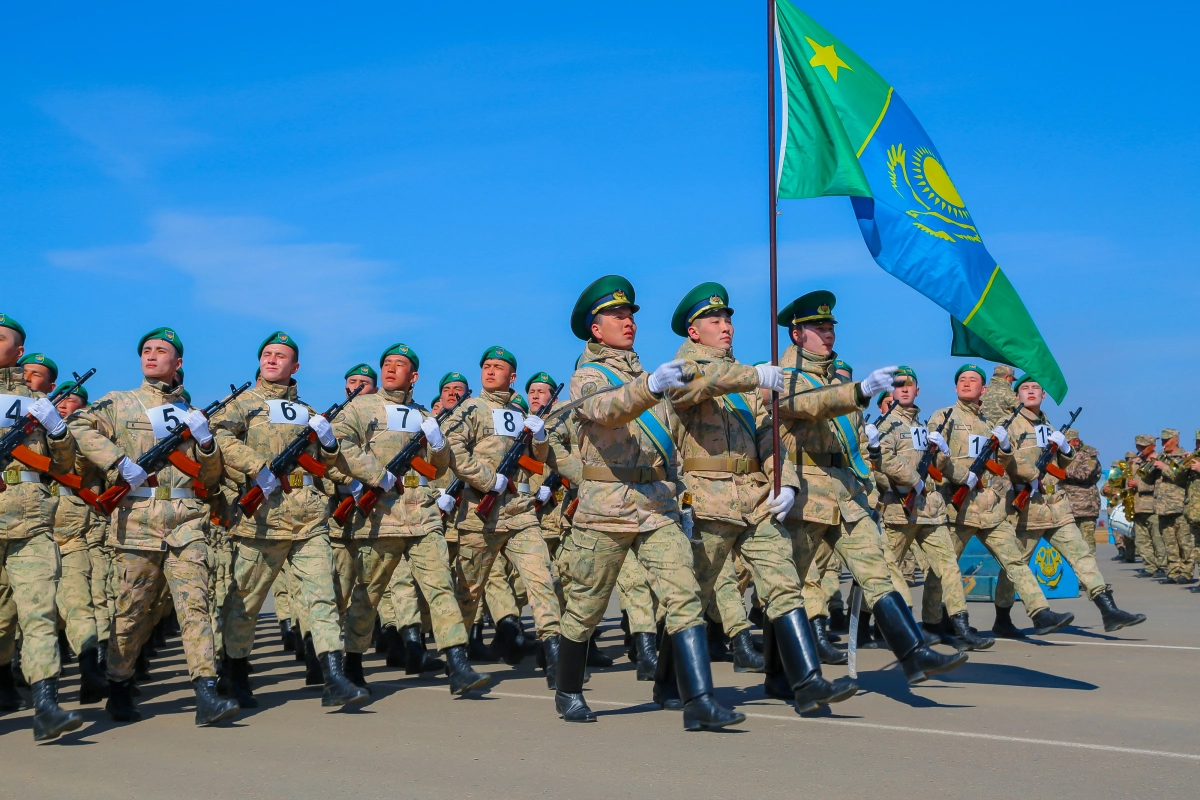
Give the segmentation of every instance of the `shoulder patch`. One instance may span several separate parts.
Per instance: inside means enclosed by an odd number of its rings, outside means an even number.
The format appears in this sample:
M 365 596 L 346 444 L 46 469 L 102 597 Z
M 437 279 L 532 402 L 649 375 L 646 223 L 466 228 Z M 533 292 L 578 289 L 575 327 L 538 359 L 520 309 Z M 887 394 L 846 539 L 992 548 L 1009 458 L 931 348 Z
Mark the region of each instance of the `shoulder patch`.
M 598 384 L 593 382 L 589 382 L 583 386 L 581 392 L 584 397 L 589 396 L 593 394 L 598 391 Z

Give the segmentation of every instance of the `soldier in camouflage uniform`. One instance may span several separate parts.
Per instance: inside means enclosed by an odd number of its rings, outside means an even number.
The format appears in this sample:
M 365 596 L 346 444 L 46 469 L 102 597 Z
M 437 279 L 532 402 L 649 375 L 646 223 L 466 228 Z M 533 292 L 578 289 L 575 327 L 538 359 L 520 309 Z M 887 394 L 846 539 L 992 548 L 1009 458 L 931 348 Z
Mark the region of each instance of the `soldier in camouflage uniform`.
M 205 532 L 209 510 L 196 491 L 215 492 L 222 472 L 222 458 L 204 414 L 183 401 L 177 374 L 182 365 L 183 343 L 172 328 L 158 328 L 142 336 L 138 348 L 144 380 L 136 390 L 111 392 L 72 417 L 69 427 L 83 456 L 108 475 L 107 484 L 114 485 L 122 481 L 131 488 L 113 512 L 108 533 L 115 549 L 114 568 L 119 580 L 114 626 L 106 661 L 111 696 L 105 708 L 116 722 L 141 719 L 132 699 L 135 660 L 151 634 L 150 606 L 165 579 L 180 618 L 183 646 L 197 698 L 196 724 L 211 724 L 237 715 L 237 704 L 216 695 L 216 661 L 210 613 L 208 554 Z M 187 424 L 191 437 L 178 451 L 200 466 L 196 480 L 170 464 L 151 477 L 135 461 L 180 422 Z
M 1096 525 L 1100 511 L 1100 492 L 1097 485 L 1102 474 L 1098 451 L 1094 447 L 1082 443 L 1076 430 L 1071 428 L 1065 435 L 1075 455 L 1066 469 L 1066 478 L 1059 482 L 1067 496 L 1074 519 L 1081 532 L 1092 556 L 1096 556 Z
M 265 338 L 258 351 L 260 375 L 256 385 L 229 404 L 214 417 L 214 429 L 226 464 L 254 482 L 265 495 L 253 515 L 239 514 L 230 534 L 234 541 L 233 580 L 224 610 L 226 652 L 230 661 L 231 692 L 243 707 L 257 707 L 249 677 L 249 656 L 253 646 L 258 614 L 285 561 L 294 573 L 292 602 L 301 604 L 309 630 L 304 647 L 315 655 L 324 680 L 323 707 L 367 702 L 369 692 L 349 681 L 344 672 L 343 643 L 332 579 L 333 569 L 328 522 L 331 511 L 326 481 L 300 468 L 285 476 L 273 475 L 269 463 L 298 436 L 311 431 L 307 455 L 327 467 L 336 466 L 344 470 L 346 465 L 329 421 L 299 399 L 297 384 L 292 377 L 300 368 L 298 345 L 290 335 L 278 330 Z M 281 491 L 281 478 L 288 481 L 290 491 Z
M 425 438 L 419 456 L 422 468 L 432 467 L 435 478 L 445 473 L 452 464 L 452 454 L 438 421 L 413 401 L 412 387 L 418 380 L 420 359 L 411 347 L 399 342 L 386 349 L 380 357 L 381 391 L 356 397 L 333 425 L 346 463 L 345 475 L 378 493 L 378 499 L 367 516 L 353 508 L 347 549 L 354 562 L 355 579 L 352 599 L 345 617 L 347 676 L 363 687 L 362 657 L 370 643 L 376 611 L 398 563 L 406 560 L 430 608 L 437 649 L 443 651 L 452 694 L 459 695 L 487 685 L 491 678 L 469 668 L 466 651 L 467 635 L 456 599 L 435 491 L 429 485 L 429 478 L 413 468 L 400 476 L 387 471 L 388 463 L 417 435 Z
M 1185 508 L 1184 516 L 1192 537 L 1193 553 L 1193 564 L 1200 562 L 1200 430 L 1196 430 L 1195 450 L 1186 461 L 1186 466 L 1183 471 L 1182 482 L 1186 485 Z M 1200 586 L 1195 586 L 1190 589 L 1193 593 L 1200 593 Z
M 992 379 L 988 382 L 981 401 L 981 411 L 983 418 L 996 424 L 1008 418 L 1016 408 L 1017 400 L 1015 392 L 1012 387 L 1015 379 L 1015 371 L 1013 367 L 1006 364 L 998 364 L 994 366 Z
M 1193 539 L 1184 515 L 1186 492 L 1185 474 L 1182 465 L 1188 454 L 1179 448 L 1179 430 L 1167 428 L 1162 431 L 1161 439 L 1163 443 L 1162 452 L 1148 464 L 1144 465 L 1139 475 L 1154 483 L 1155 514 L 1166 557 L 1166 583 L 1189 584 L 1193 576 Z
M 1156 501 L 1156 486 L 1158 473 L 1153 467 L 1156 438 L 1150 434 L 1141 434 L 1134 437 L 1138 455 L 1128 462 L 1127 490 L 1134 493 L 1134 535 L 1137 553 L 1143 558 L 1143 567 L 1135 574 L 1139 577 L 1166 577 L 1166 555 L 1159 529 Z
M 1012 483 L 1006 502 L 1011 514 L 1017 514 L 1017 533 L 1026 549 L 1025 560 L 1031 559 L 1042 537 L 1051 543 L 1071 566 L 1089 597 L 1099 608 L 1106 631 L 1111 632 L 1146 621 L 1145 616 L 1122 611 L 1117 607 L 1094 558 L 1090 553 L 1075 522 L 1070 502 L 1058 485 L 1058 478 L 1048 473 L 1039 478 L 1037 463 L 1045 449 L 1053 445 L 1058 448 L 1054 463 L 1065 471 L 1076 455 L 1064 433 L 1051 427 L 1040 407 L 1046 394 L 1034 378 L 1026 374 L 1016 384 L 1018 400 L 1022 407 L 1008 429 L 1014 455 L 1006 468 Z M 997 583 L 995 602 L 998 607 L 1010 607 L 1014 602 L 1012 582 L 1002 573 Z M 1030 496 L 1024 509 L 1017 510 L 1013 499 L 1022 491 L 1030 491 Z
M 659 654 L 658 670 L 663 682 L 673 660 L 686 730 L 712 729 L 741 723 L 746 716 L 726 709 L 714 699 L 699 587 L 693 567 L 692 547 L 681 527 L 677 495 L 678 467 L 670 432 L 679 423 L 665 395 L 674 388 L 669 400 L 686 404 L 689 396 L 720 394 L 708 385 L 721 374 L 703 375 L 696 363 L 674 360 L 647 374 L 633 349 L 636 334 L 634 289 L 625 278 L 611 274 L 594 282 L 583 291 L 571 315 L 571 331 L 586 344 L 570 383 L 571 401 L 580 401 L 572 420 L 582 467 L 579 502 L 570 537 L 563 546 L 563 570 L 568 604 L 562 620 L 561 649 L 555 703 L 559 715 L 568 722 L 593 722 L 596 718 L 582 696 L 586 654 L 593 631 L 602 618 L 624 561 L 631 551 L 647 572 L 665 611 L 663 648 L 670 646 L 674 659 Z
M 917 684 L 931 675 L 954 669 L 967 661 L 966 654 L 945 655 L 929 648 L 902 595 L 895 589 L 884 543 L 868 502 L 869 454 L 866 436 L 860 437 L 861 411 L 877 392 L 893 389 L 895 366 L 874 371 L 862 382 L 849 382 L 834 373 L 835 318 L 832 312 L 836 299 L 830 291 L 815 291 L 798 298 L 778 313 L 777 322 L 788 329 L 791 342 L 780 361 L 784 369 L 784 394 L 780 401 L 781 439 L 789 457 L 799 466 L 801 484 L 798 498 L 787 519 L 792 531 L 793 550 L 799 573 L 805 575 L 822 542 L 840 555 L 862 590 L 866 606 L 874 614 L 881 634 L 900 662 L 908 682 Z

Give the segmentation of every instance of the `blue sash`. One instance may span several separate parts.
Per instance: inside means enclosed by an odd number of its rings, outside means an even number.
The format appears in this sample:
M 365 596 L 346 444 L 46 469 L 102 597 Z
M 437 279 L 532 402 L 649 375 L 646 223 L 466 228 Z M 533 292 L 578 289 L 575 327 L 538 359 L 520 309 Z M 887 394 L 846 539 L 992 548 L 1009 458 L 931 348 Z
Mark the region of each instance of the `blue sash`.
M 752 440 L 756 440 L 756 430 L 755 419 L 753 414 L 741 393 L 733 393 L 721 397 L 723 404 L 741 424 L 749 434 Z
M 640 414 L 635 421 L 641 429 L 651 440 L 663 459 L 666 466 L 670 465 L 674 449 L 674 445 L 667 428 L 649 408 Z M 582 366 L 595 369 L 605 376 L 612 386 L 624 385 L 625 381 L 609 368 L 597 363 L 588 363 Z
M 864 481 L 869 479 L 870 469 L 862 458 L 858 443 L 855 425 L 847 414 L 833 419 L 834 429 L 843 451 L 843 453 L 857 477 Z M 800 370 L 788 370 L 794 372 L 808 382 L 815 389 L 825 385 Z

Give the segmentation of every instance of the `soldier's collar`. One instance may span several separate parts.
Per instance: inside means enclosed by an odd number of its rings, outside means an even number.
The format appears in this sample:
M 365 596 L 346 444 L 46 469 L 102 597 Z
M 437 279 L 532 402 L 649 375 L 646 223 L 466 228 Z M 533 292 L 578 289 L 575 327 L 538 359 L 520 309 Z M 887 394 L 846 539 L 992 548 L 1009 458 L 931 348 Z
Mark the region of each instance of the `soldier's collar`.
M 510 403 L 514 396 L 513 390 L 507 389 L 494 391 L 484 389 L 481 393 L 481 397 L 502 405 L 506 405 Z
M 718 359 L 731 361 L 735 360 L 733 356 L 732 348 L 716 347 L 709 346 L 689 340 L 683 344 L 678 352 L 678 357 L 685 358 L 693 358 L 697 356 L 710 359 Z
M 151 378 L 143 377 L 143 386 L 161 394 L 167 399 L 178 399 L 182 393 L 182 384 L 168 384 L 160 380 Z
M 0 381 L 2 381 L 5 388 L 24 387 L 26 386 L 24 379 L 24 368 L 14 365 L 12 366 L 0 368 Z
M 273 383 L 259 377 L 256 388 L 256 392 L 268 399 L 279 399 L 298 400 L 298 390 L 296 381 L 290 378 L 288 384 L 284 385 Z
M 392 402 L 405 405 L 409 404 L 412 398 L 412 389 L 403 391 L 394 391 L 380 388 L 378 393 L 383 397 Z

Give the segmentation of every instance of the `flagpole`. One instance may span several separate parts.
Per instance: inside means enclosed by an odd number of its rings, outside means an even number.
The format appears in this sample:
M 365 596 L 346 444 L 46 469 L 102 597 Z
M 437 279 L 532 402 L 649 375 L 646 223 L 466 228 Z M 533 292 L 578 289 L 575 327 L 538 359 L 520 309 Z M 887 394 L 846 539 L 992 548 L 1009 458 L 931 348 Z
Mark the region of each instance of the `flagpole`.
M 778 305 L 777 252 L 777 192 L 776 181 L 775 60 L 775 33 L 776 7 L 775 0 L 767 0 L 767 70 L 768 90 L 767 99 L 769 218 L 770 303 L 771 361 L 773 365 L 779 365 L 779 344 L 776 317 Z M 771 399 L 774 487 L 775 497 L 781 492 L 782 463 L 779 414 L 779 394 L 772 391 Z

